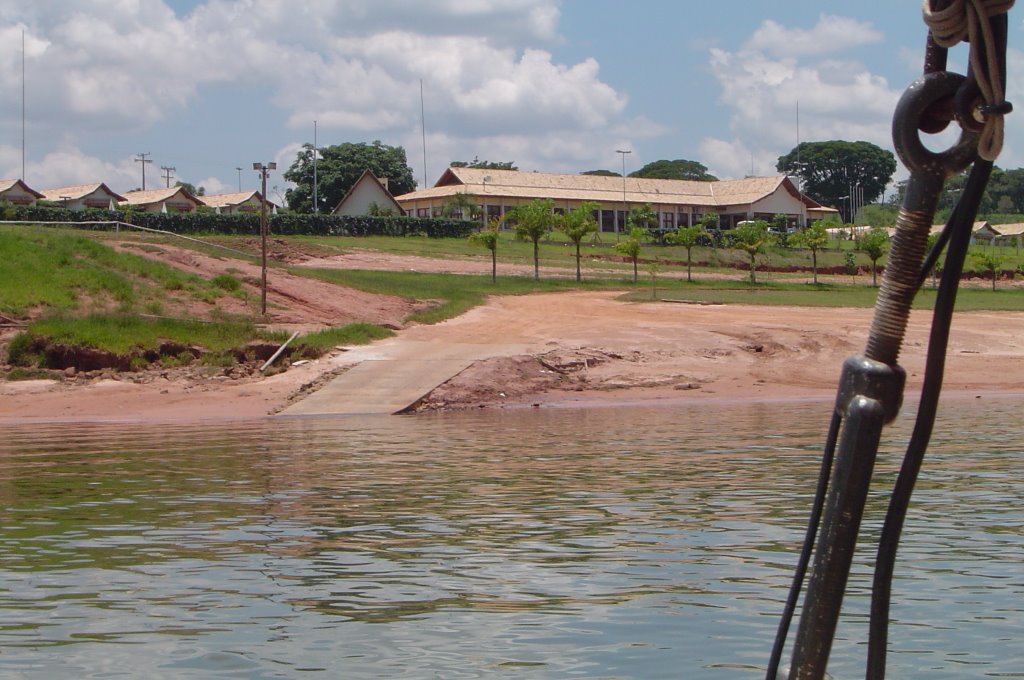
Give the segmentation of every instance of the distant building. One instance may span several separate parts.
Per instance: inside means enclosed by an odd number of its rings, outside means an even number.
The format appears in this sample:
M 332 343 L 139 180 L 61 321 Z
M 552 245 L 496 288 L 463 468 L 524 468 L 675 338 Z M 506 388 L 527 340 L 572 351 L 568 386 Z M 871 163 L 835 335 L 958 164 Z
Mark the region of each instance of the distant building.
M 37 200 L 44 198 L 43 194 L 31 188 L 20 179 L 14 179 L 10 180 L 0 179 L 0 202 L 8 202 L 17 205 L 35 205 Z
M 626 218 L 632 208 L 649 204 L 657 215 L 662 229 L 670 230 L 699 223 L 706 215 L 716 215 L 720 229 L 728 229 L 745 220 L 770 220 L 777 214 L 787 214 L 791 226 L 805 225 L 830 215 L 838 215 L 838 210 L 820 205 L 801 193 L 786 176 L 752 177 L 740 180 L 708 181 L 673 180 L 570 174 L 563 174 L 453 167 L 446 170 L 434 187 L 402 195 L 395 198 L 407 215 L 423 217 L 439 216 L 446 203 L 456 194 L 466 194 L 474 200 L 485 222 L 500 217 L 516 206 L 537 199 L 552 199 L 558 212 L 572 210 L 587 200 L 600 204 L 599 229 L 606 232 L 623 232 Z
M 124 200 L 119 203 L 123 207 L 136 207 L 148 212 L 191 212 L 201 205 L 205 205 L 202 200 L 194 196 L 183 187 L 179 186 L 169 188 L 129 192 L 124 195 Z
M 219 214 L 248 214 L 259 213 L 261 209 L 261 204 L 264 199 L 259 191 L 252 190 L 250 191 L 208 195 L 203 196 L 202 200 L 205 205 L 213 209 Z M 270 201 L 266 201 L 268 212 L 276 213 L 278 206 Z
M 81 210 L 86 208 L 113 209 L 121 202 L 125 200 L 125 197 L 112 191 L 103 183 L 91 183 L 43 190 L 44 198 L 72 210 Z
M 398 216 L 405 215 L 405 210 L 396 200 L 387 187 L 387 180 L 378 178 L 370 170 L 366 170 L 349 190 L 332 212 L 336 215 L 367 215 L 376 211 L 378 214 L 389 211 Z

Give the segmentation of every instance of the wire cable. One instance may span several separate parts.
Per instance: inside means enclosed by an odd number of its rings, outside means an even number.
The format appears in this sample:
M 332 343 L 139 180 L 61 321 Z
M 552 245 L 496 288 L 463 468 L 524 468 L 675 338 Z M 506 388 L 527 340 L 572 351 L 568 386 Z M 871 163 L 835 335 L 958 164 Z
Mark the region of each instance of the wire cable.
M 941 391 L 951 323 L 960 279 L 970 240 L 972 227 L 993 166 L 991 161 L 978 160 L 973 167 L 961 197 L 944 231 L 949 233 L 949 249 L 935 306 L 920 402 L 914 429 L 890 501 L 880 536 L 873 581 L 866 680 L 884 680 L 885 673 L 891 588 L 896 556 L 909 503 L 933 430 L 938 402 Z M 922 278 L 927 277 L 928 266 L 922 268 Z

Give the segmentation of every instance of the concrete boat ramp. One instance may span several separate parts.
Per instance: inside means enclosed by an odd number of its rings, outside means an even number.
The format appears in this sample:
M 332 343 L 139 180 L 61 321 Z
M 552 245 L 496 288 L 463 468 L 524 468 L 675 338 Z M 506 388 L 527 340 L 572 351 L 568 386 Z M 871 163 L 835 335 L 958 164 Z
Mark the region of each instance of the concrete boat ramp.
M 370 415 L 393 414 L 406 408 L 478 360 L 499 356 L 507 356 L 525 353 L 529 349 L 527 344 L 479 344 L 460 342 L 404 340 L 400 343 L 393 339 L 370 346 L 351 349 L 345 356 L 343 363 L 353 367 L 329 382 L 326 386 L 284 409 L 278 415 L 291 416 L 322 415 Z

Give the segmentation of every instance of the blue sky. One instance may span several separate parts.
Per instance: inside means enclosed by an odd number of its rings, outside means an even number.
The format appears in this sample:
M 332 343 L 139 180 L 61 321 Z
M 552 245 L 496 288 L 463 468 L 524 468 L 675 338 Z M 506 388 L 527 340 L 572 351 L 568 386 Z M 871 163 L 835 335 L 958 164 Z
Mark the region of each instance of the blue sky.
M 775 160 L 796 144 L 798 101 L 800 140 L 863 139 L 890 148 L 889 128 L 894 101 L 919 72 L 925 36 L 918 0 L 823 1 L 567 0 L 309 0 L 38 0 L 32 3 L 0 0 L 0 177 L 21 177 L 21 34 L 26 33 L 26 181 L 39 189 L 102 180 L 118 192 L 141 185 L 140 152 L 151 153 L 146 187 L 159 186 L 160 165 L 175 167 L 174 178 L 207 187 L 208 192 L 231 191 L 242 188 L 256 188 L 253 161 L 277 161 L 280 170 L 269 179 L 280 194 L 286 186 L 280 175 L 303 142 L 312 142 L 315 119 L 319 145 L 378 140 L 405 148 L 418 182 L 425 181 L 419 82 L 423 80 L 426 132 L 426 181 L 431 185 L 451 160 L 512 160 L 523 170 L 562 172 L 622 168 L 618 149 L 629 149 L 627 173 L 652 160 L 683 158 L 701 161 L 722 178 L 774 173 Z M 1021 17 L 1011 14 L 1010 100 L 1024 88 Z M 1001 167 L 1024 166 L 1024 122 L 1011 115 Z M 966 60 L 962 48 L 952 56 L 954 66 Z

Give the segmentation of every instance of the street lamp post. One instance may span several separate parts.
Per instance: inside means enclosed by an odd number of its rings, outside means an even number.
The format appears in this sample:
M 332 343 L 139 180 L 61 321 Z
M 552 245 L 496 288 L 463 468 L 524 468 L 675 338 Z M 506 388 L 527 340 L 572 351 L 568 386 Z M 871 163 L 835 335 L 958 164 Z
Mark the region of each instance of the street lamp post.
M 626 155 L 633 152 L 630 150 L 616 150 L 616 153 L 621 154 L 622 164 L 623 197 L 623 226 L 624 228 L 627 218 L 626 184 L 625 161 Z M 617 224 L 616 229 L 618 234 L 618 225 Z
M 261 175 L 262 183 L 260 225 L 261 237 L 261 314 L 265 316 L 267 311 L 267 236 L 268 230 L 266 189 L 268 172 L 276 169 L 276 162 L 265 163 L 255 162 L 252 167 Z

